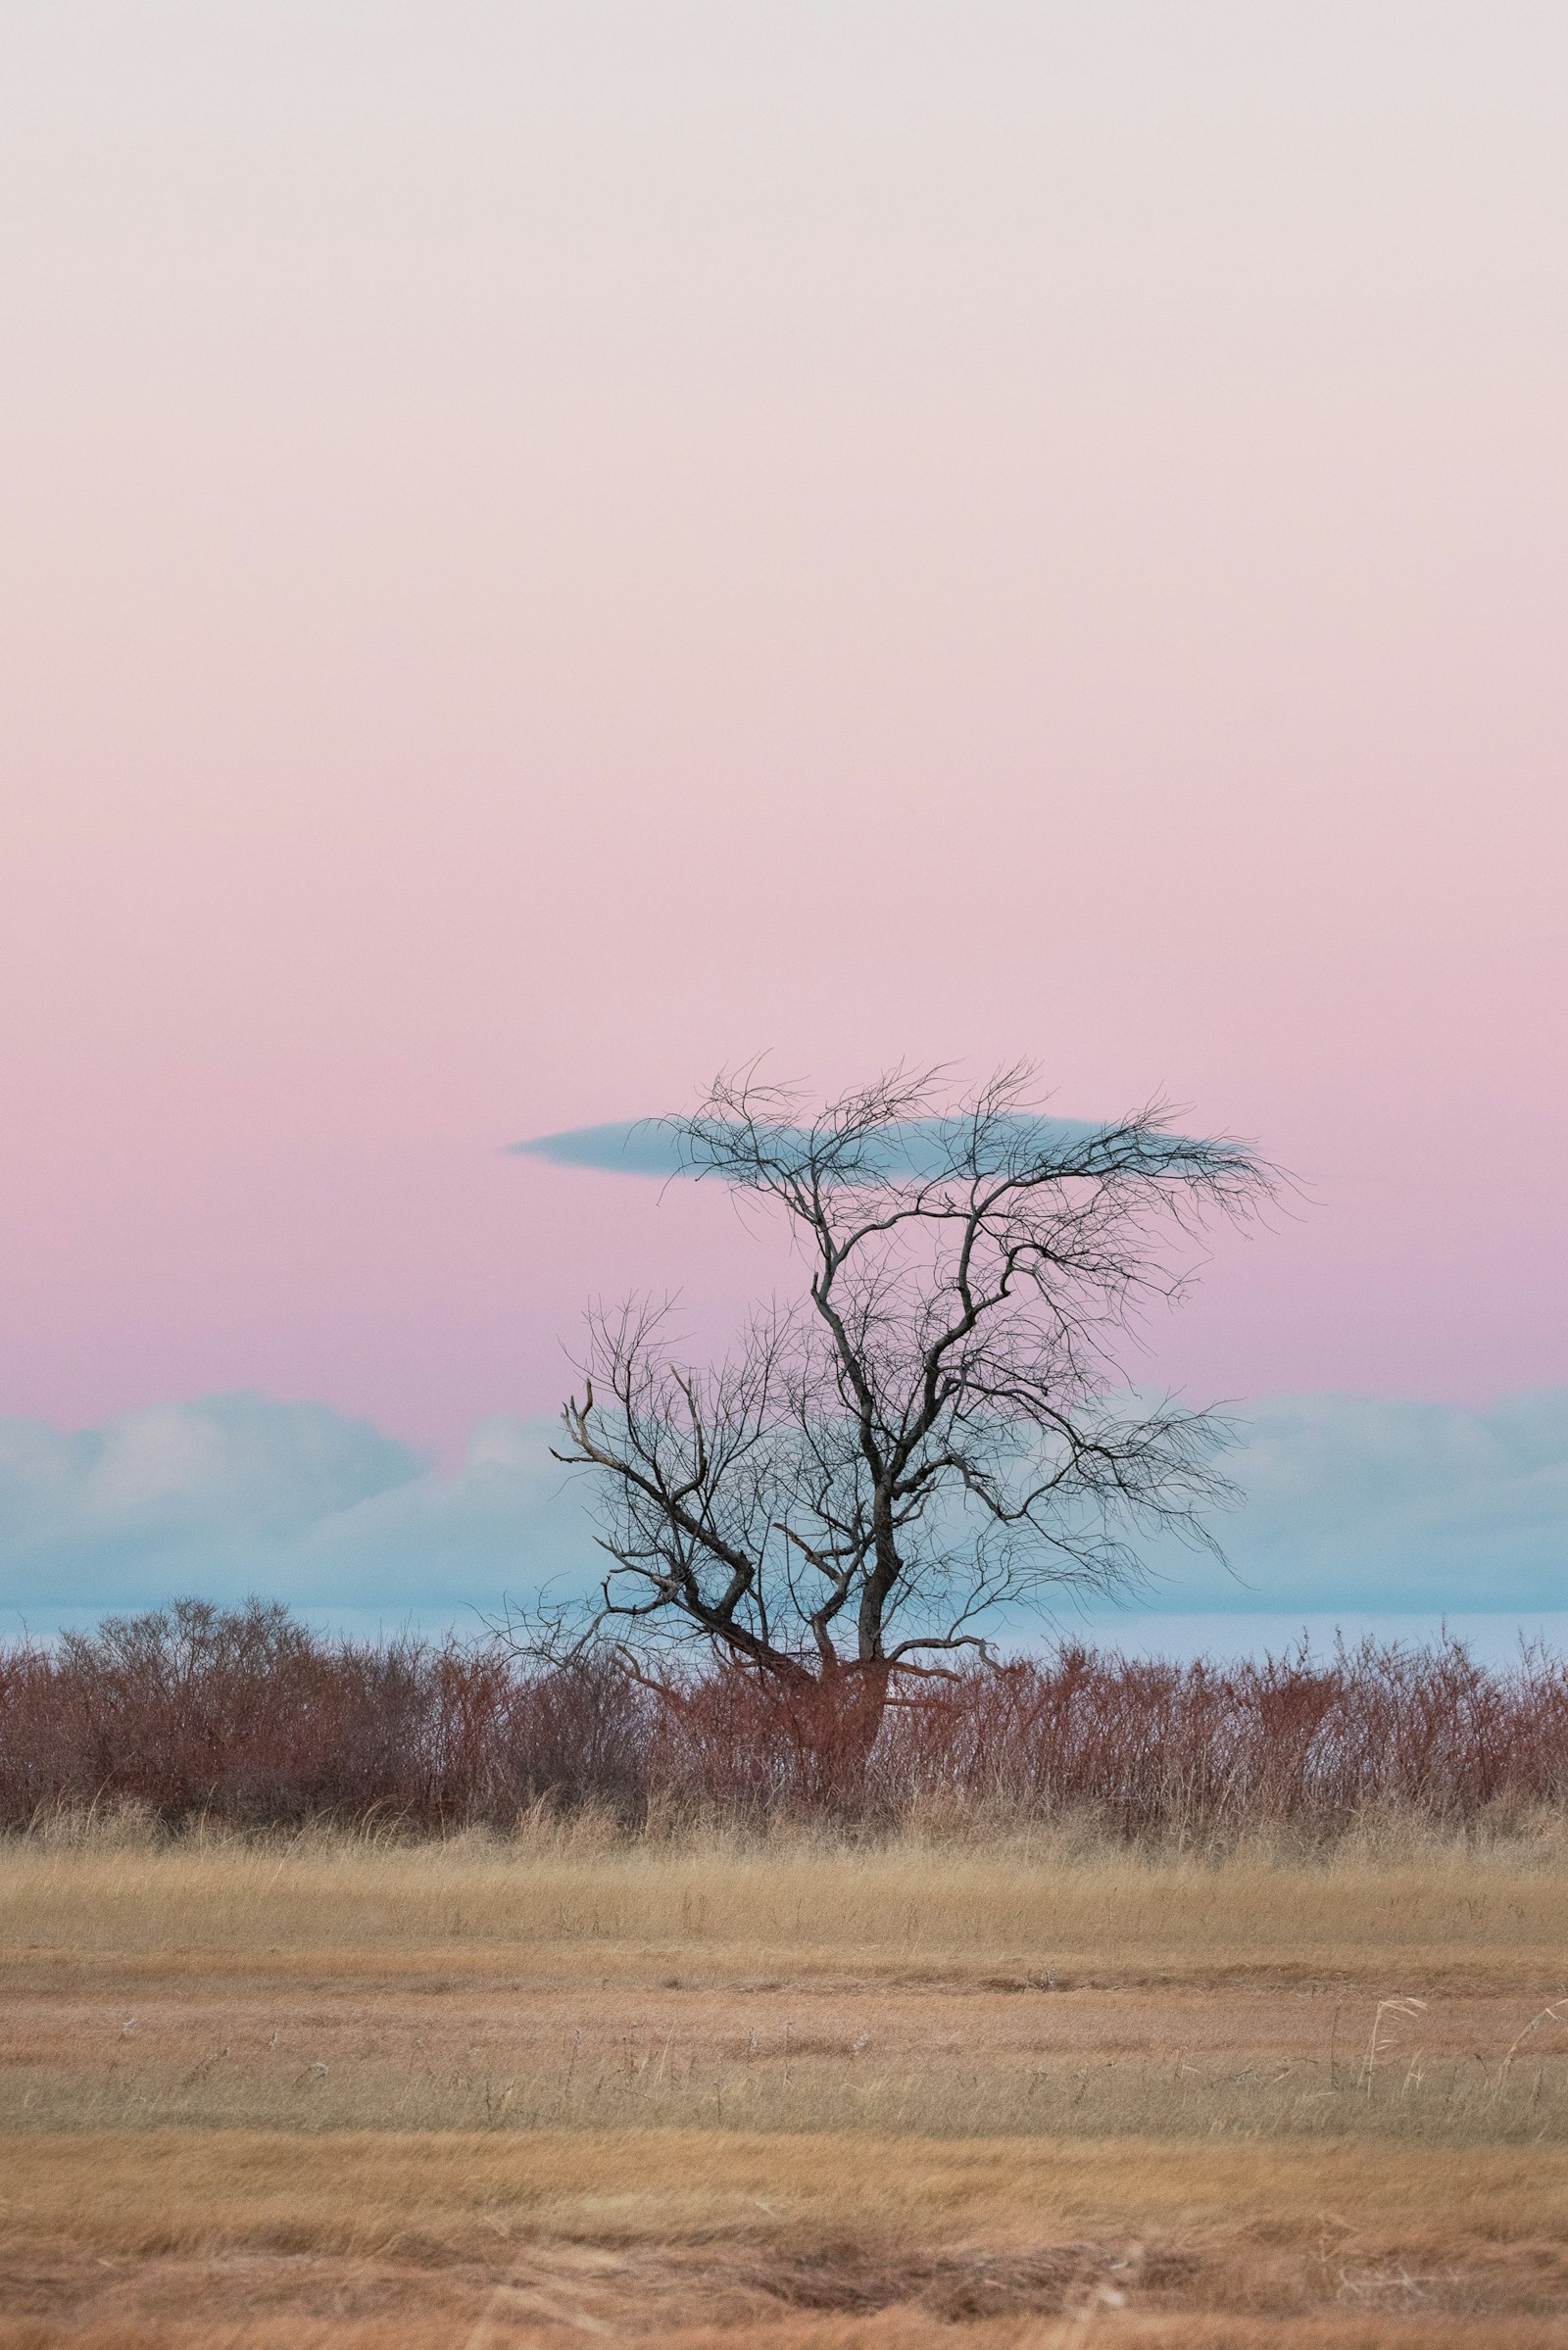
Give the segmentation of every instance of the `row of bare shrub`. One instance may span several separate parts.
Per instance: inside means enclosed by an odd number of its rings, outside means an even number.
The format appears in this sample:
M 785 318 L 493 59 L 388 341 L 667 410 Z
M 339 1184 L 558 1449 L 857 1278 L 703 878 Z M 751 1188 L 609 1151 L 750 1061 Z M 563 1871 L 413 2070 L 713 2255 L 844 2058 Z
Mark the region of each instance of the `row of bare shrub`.
M 1502 1806 L 1559 1805 L 1568 1797 L 1568 1664 L 1535 1652 L 1505 1670 L 1480 1665 L 1457 1640 L 1418 1648 L 1367 1643 L 1323 1660 L 1301 1653 L 1243 1663 L 1144 1661 L 1066 1644 L 1053 1654 L 924 1684 L 888 1708 L 868 1747 L 864 1721 L 723 1668 L 651 1685 L 605 1661 L 546 1672 L 497 1647 L 327 1640 L 260 1601 L 229 1612 L 191 1601 L 57 1641 L 0 1649 L 0 1826 L 17 1829 L 60 1810 L 137 1803 L 172 1824 L 201 1814 L 236 1825 L 382 1819 L 419 1828 L 485 1822 L 506 1826 L 539 1800 L 612 1810 L 632 1827 L 651 1813 L 757 1824 L 788 1814 L 892 1824 L 944 1811 L 1050 1818 L 1088 1812 L 1121 1835 L 1342 1826 L 1374 1808 L 1395 1808 L 1456 1824 Z

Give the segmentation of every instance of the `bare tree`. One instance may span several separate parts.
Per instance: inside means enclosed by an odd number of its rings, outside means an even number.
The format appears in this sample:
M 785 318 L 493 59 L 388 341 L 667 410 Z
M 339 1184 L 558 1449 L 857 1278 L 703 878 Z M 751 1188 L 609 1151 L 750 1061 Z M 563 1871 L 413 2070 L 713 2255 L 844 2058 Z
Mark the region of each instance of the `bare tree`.
M 591 1607 L 533 1627 L 555 1656 L 610 1639 L 635 1665 L 689 1640 L 807 1693 L 838 1691 L 874 1717 L 905 1677 L 951 1671 L 957 1651 L 984 1649 L 986 1620 L 1061 1589 L 1127 1587 L 1141 1573 L 1136 1539 L 1164 1529 L 1213 1548 L 1200 1514 L 1230 1492 L 1215 1464 L 1224 1423 L 1170 1400 L 1129 1405 L 1122 1347 L 1143 1306 L 1177 1295 L 1204 1222 L 1249 1215 L 1270 1191 L 1270 1173 L 1246 1146 L 1172 1134 L 1158 1107 L 1096 1128 L 1040 1115 L 1025 1067 L 956 1098 L 940 1073 L 898 1070 L 808 1114 L 798 1092 L 761 1083 L 754 1070 L 720 1078 L 693 1115 L 668 1121 L 685 1169 L 754 1194 L 788 1220 L 808 1276 L 803 1298 L 755 1313 L 728 1358 L 703 1369 L 680 1361 L 669 1307 L 644 1301 L 591 1314 L 583 1397 L 566 1403 L 561 1459 L 591 1472 L 610 1569 Z

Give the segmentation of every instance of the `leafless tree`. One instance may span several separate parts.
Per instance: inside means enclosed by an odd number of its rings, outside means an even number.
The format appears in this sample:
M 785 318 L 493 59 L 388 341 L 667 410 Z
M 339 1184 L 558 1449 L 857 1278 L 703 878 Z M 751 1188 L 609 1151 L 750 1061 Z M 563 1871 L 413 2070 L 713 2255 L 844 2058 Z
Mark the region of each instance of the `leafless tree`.
M 1029 1068 L 1013 1068 L 957 1097 L 940 1072 L 895 1071 L 809 1113 L 797 1091 L 761 1083 L 754 1069 L 719 1078 L 694 1114 L 666 1122 L 687 1172 L 736 1186 L 785 1215 L 805 1263 L 804 1297 L 755 1313 L 728 1358 L 703 1369 L 680 1360 L 670 1307 L 644 1301 L 591 1314 L 583 1395 L 566 1403 L 561 1459 L 591 1473 L 610 1569 L 587 1610 L 535 1623 L 533 1636 L 557 1656 L 608 1639 L 642 1669 L 675 1643 L 693 1640 L 802 1693 L 839 1691 L 874 1716 L 908 1677 L 951 1671 L 958 1651 L 984 1649 L 986 1620 L 1063 1589 L 1126 1587 L 1140 1575 L 1137 1539 L 1164 1529 L 1213 1548 L 1201 1514 L 1230 1492 L 1216 1465 L 1224 1423 L 1171 1400 L 1129 1404 L 1123 1346 L 1144 1306 L 1178 1294 L 1203 1225 L 1250 1215 L 1271 1190 L 1271 1174 L 1247 1146 L 1173 1134 L 1158 1106 L 1099 1128 L 1042 1116 Z

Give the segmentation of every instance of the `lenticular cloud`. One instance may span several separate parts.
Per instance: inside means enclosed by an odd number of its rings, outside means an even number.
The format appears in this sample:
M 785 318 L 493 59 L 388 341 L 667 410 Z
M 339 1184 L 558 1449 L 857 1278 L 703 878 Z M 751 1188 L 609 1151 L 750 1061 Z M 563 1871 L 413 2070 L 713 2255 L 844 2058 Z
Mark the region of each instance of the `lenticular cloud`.
M 727 1172 L 722 1152 L 686 1132 L 679 1121 L 658 1116 L 590 1126 L 536 1138 L 510 1146 L 514 1154 L 533 1156 L 559 1165 L 662 1178 L 706 1176 Z M 853 1162 L 836 1170 L 837 1180 L 863 1184 L 939 1180 L 973 1144 L 973 1129 L 962 1116 L 903 1121 L 857 1142 Z M 1092 1163 L 1096 1141 L 1123 1133 L 1106 1123 L 1017 1114 L 990 1120 L 975 1160 L 981 1173 L 1001 1173 L 1011 1160 L 1050 1154 Z M 1149 1134 L 1138 1155 L 1150 1172 L 1179 1173 L 1193 1145 L 1180 1135 Z M 782 1126 L 758 1130 L 788 1159 L 804 1151 L 808 1136 L 804 1128 Z

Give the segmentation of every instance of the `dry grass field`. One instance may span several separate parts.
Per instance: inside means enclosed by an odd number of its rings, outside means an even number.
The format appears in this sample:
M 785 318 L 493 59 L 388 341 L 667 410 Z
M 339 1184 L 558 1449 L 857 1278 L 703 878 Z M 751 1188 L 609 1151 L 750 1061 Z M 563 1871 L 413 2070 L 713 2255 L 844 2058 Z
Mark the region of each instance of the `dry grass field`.
M 1446 1842 L 1391 1823 L 1316 1854 L 1260 1844 L 1224 1854 L 1135 1851 L 1059 1834 L 929 1834 L 862 1847 L 815 1837 L 617 1839 L 606 1826 L 538 1823 L 515 1838 L 155 1838 L 122 1823 L 0 1845 L 5 2063 L 0 2072 L 0 2350 L 499 2350 L 597 2338 L 846 2350 L 852 2345 L 1568 2345 L 1568 1867 L 1559 1829 Z

